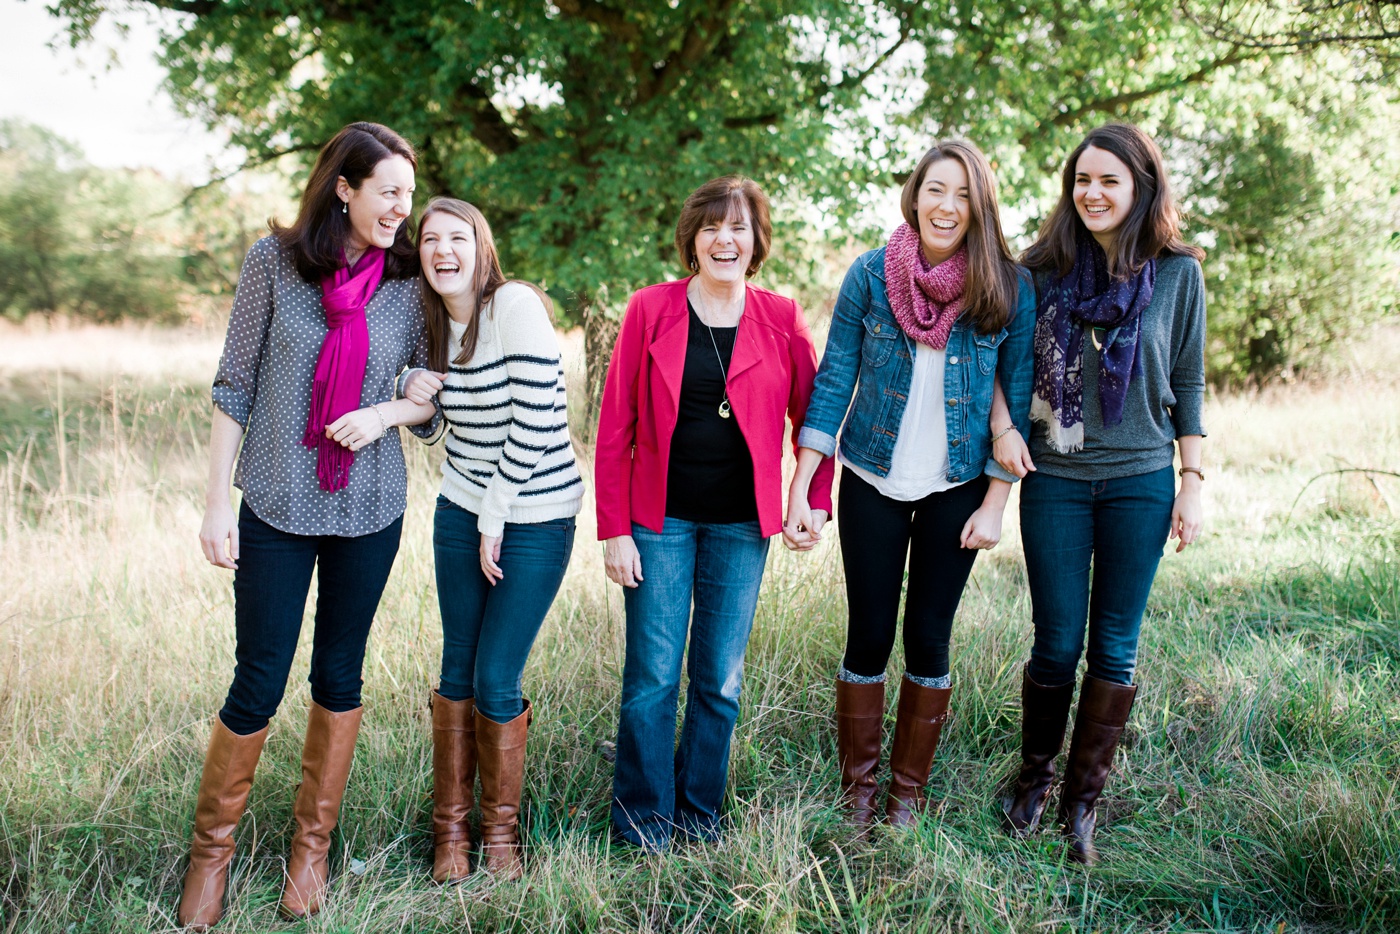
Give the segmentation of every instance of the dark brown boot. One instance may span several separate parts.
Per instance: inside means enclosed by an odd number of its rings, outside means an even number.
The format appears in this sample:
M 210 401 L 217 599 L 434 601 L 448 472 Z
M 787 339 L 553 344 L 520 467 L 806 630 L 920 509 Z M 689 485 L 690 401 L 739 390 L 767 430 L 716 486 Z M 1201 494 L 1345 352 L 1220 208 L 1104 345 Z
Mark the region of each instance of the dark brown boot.
M 836 685 L 837 748 L 841 775 L 841 803 L 845 810 L 847 821 L 856 827 L 859 834 L 865 833 L 877 820 L 876 803 L 878 792 L 876 777 L 881 751 L 885 697 L 885 683 L 857 684 L 838 679 Z
M 924 808 L 924 790 L 948 711 L 952 688 L 928 688 L 917 684 L 906 676 L 901 682 L 895 733 L 890 756 L 891 777 L 886 805 L 886 819 L 891 826 L 906 826 L 912 824 Z
M 353 757 L 355 744 L 364 707 L 335 714 L 312 701 L 310 709 L 302 759 L 302 779 L 294 805 L 294 815 L 297 826 L 291 845 L 287 871 L 280 907 L 283 914 L 293 918 L 304 918 L 316 914 L 320 909 L 329 880 L 329 852 L 330 836 L 336 824 Z
M 1003 799 L 1003 827 L 1017 838 L 1031 834 L 1037 829 L 1049 798 L 1055 778 L 1055 760 L 1063 744 L 1074 687 L 1074 681 L 1055 687 L 1042 686 L 1031 678 L 1024 667 L 1021 697 L 1022 709 L 1021 766 L 1012 793 Z
M 468 819 L 472 808 L 476 766 L 475 715 L 474 700 L 450 701 L 435 691 L 431 695 L 433 742 L 433 801 L 432 823 L 435 843 L 432 879 L 439 884 L 461 882 L 468 874 L 471 837 Z
M 216 715 L 199 786 L 189 861 L 177 914 L 179 925 L 197 931 L 205 931 L 220 920 L 229 864 L 234 853 L 234 830 L 245 808 L 255 771 L 268 731 L 266 727 L 252 734 L 238 735 L 229 730 Z
M 1060 803 L 1060 817 L 1073 861 L 1093 865 L 1098 861 L 1093 839 L 1096 822 L 1095 806 L 1111 769 L 1115 751 L 1131 710 L 1137 688 L 1096 679 L 1086 675 L 1083 681 Z
M 506 880 L 519 879 L 523 874 L 518 835 L 518 826 L 527 735 L 532 712 L 529 701 L 525 699 L 523 712 L 507 723 L 498 724 L 476 711 L 477 760 L 482 786 L 480 801 L 482 852 L 481 864 L 485 871 Z

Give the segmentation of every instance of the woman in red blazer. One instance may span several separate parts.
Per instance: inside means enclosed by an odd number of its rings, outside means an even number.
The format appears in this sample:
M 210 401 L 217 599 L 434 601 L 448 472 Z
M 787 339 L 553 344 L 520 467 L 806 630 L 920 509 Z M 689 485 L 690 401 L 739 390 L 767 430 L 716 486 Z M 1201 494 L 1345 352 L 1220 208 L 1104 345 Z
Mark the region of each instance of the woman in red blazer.
M 676 246 L 692 277 L 643 288 L 631 296 L 606 379 L 596 451 L 595 475 L 598 527 L 609 578 L 625 587 L 626 649 L 612 811 L 615 831 L 626 842 L 652 849 L 667 848 L 674 829 L 691 838 L 714 839 L 718 831 L 731 737 L 738 710 L 743 658 L 753 621 L 770 536 L 782 531 L 782 467 L 784 420 L 791 419 L 794 449 L 817 370 L 817 355 L 801 309 L 794 301 L 747 283 L 769 253 L 771 230 L 767 198 L 752 180 L 731 176 L 710 181 L 688 196 L 677 226 Z M 813 527 L 788 547 L 809 550 L 831 510 L 832 465 L 829 459 L 820 466 L 812 485 Z M 680 678 L 688 631 L 690 636 L 686 714 L 678 749 L 672 744 Z

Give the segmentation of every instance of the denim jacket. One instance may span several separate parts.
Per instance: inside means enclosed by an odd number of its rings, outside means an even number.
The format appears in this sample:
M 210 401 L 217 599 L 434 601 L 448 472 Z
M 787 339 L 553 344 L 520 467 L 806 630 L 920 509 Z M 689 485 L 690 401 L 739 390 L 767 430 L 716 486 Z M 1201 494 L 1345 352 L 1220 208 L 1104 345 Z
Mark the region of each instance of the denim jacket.
M 847 272 L 836 303 L 824 353 L 798 443 L 830 457 L 837 449 L 837 434 L 840 430 L 840 452 L 846 460 L 881 477 L 888 475 L 912 377 L 915 345 L 898 324 L 887 299 L 884 246 L 860 256 Z M 949 463 L 947 479 L 957 484 L 983 474 L 1013 483 L 1017 478 L 991 459 L 990 415 L 994 373 L 999 375 L 1013 421 L 1023 438 L 1029 438 L 1029 408 L 1032 385 L 1035 294 L 1030 275 L 1018 269 L 1020 284 L 1017 306 L 1009 325 L 996 334 L 979 334 L 965 316 L 956 320 L 947 344 L 944 372 Z

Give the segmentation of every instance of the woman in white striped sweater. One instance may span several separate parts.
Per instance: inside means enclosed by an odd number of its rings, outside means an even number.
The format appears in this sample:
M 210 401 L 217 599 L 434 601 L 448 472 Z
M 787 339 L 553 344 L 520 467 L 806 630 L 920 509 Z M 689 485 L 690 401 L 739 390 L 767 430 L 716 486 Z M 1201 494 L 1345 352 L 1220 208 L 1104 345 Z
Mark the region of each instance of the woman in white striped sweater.
M 565 382 L 559 350 L 542 292 L 530 284 L 504 279 L 489 226 L 477 208 L 459 200 L 437 197 L 424 209 L 419 238 L 430 371 L 414 371 L 405 379 L 404 396 L 424 402 L 436 397 L 445 417 L 447 457 L 433 525 L 436 575 L 444 638 L 440 686 L 430 699 L 433 710 L 435 881 L 458 882 L 468 874 L 469 827 L 476 770 L 481 772 L 481 865 L 504 879 L 522 875 L 517 828 L 530 704 L 521 695 L 521 677 L 531 647 L 560 585 L 570 556 L 584 489 L 568 432 Z

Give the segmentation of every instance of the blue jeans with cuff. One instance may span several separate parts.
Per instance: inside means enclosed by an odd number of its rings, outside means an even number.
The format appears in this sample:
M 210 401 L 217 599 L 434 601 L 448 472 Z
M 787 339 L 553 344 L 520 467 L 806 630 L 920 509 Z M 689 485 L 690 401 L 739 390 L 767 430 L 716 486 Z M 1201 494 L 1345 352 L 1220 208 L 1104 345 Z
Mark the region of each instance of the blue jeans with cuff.
M 505 523 L 498 564 L 504 576 L 493 586 L 481 569 L 477 516 L 439 495 L 435 511 L 433 536 L 436 577 L 444 639 L 439 693 L 452 702 L 475 697 L 475 707 L 483 716 L 497 723 L 506 723 L 523 713 L 521 677 L 535 639 L 559 589 L 571 555 L 576 530 L 573 516 L 528 524 Z
M 643 580 L 636 588 L 625 588 L 626 648 L 611 816 L 618 835 L 628 842 L 651 849 L 666 849 L 674 830 L 697 839 L 713 839 L 719 834 L 719 821 L 726 783 L 731 739 L 738 713 L 745 651 L 750 636 L 769 544 L 756 523 L 699 523 L 667 517 L 661 534 L 633 523 L 633 538 L 640 555 Z M 689 678 L 684 721 L 678 746 L 675 741 L 678 693 L 688 633 L 690 644 L 686 668 Z
M 1056 687 L 1074 680 L 1088 634 L 1087 674 L 1096 679 L 1126 685 L 1133 684 L 1142 619 L 1169 530 L 1175 494 L 1175 471 L 1169 466 L 1147 474 L 1094 481 L 1062 478 L 1035 471 L 1021 481 L 1020 518 L 1035 632 L 1028 675 L 1039 684 Z

